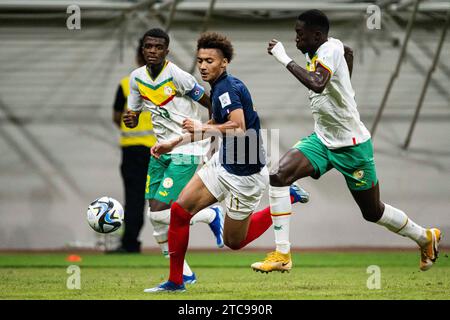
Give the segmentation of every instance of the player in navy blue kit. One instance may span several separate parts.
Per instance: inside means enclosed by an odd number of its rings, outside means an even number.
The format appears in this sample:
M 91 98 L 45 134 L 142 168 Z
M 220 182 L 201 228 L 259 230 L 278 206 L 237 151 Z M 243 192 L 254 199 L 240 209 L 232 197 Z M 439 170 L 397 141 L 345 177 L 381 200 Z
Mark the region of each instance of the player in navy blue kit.
M 188 118 L 183 121 L 183 127 L 188 133 L 176 139 L 160 142 L 151 149 L 152 155 L 156 157 L 171 151 L 175 146 L 219 135 L 223 140 L 220 150 L 198 171 L 186 186 L 172 206 L 169 233 L 170 276 L 168 281 L 156 287 L 144 290 L 148 292 L 185 291 L 182 277 L 183 263 L 188 244 L 190 220 L 197 212 L 219 201 L 223 201 L 227 208 L 224 226 L 224 243 L 233 250 L 240 249 L 263 234 L 273 224 L 269 207 L 256 213 L 255 211 L 269 182 L 268 171 L 265 165 L 265 154 L 260 133 L 260 119 L 254 107 L 250 93 L 244 83 L 226 72 L 226 68 L 233 56 L 233 48 L 230 42 L 225 36 L 215 33 L 205 33 L 199 38 L 197 46 L 197 64 L 203 80 L 211 84 L 211 100 L 213 108 L 212 119 L 205 124 Z M 302 189 L 292 189 L 292 202 L 307 202 L 307 195 Z

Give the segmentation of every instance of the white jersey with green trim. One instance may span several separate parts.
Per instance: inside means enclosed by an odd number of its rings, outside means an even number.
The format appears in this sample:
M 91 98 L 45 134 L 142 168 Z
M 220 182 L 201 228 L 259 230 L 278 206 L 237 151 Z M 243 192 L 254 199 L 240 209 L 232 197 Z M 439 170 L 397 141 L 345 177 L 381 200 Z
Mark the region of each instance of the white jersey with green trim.
M 327 41 L 320 46 L 315 55 L 311 58 L 306 54 L 307 63 L 306 70 L 314 72 L 319 64 L 329 71 L 331 74 L 330 80 L 322 93 L 316 93 L 310 90 L 309 95 L 312 113 L 315 123 L 315 133 L 328 149 L 334 149 L 359 144 L 370 139 L 370 133 L 360 119 L 360 117 L 355 99 L 355 93 L 352 87 L 348 67 L 344 55 L 344 46 L 341 41 L 330 37 Z
M 151 112 L 152 118 L 153 128 L 158 141 L 164 141 L 176 138 L 184 134 L 182 127 L 182 123 L 184 119 L 189 118 L 195 120 L 201 121 L 200 105 L 197 101 L 203 96 L 204 90 L 192 75 L 184 71 L 171 62 L 166 61 L 164 66 L 160 73 L 153 79 L 150 75 L 146 66 L 135 69 L 130 76 L 130 94 L 128 98 L 128 106 L 131 111 L 141 111 L 145 108 Z M 203 155 L 207 152 L 209 145 L 209 139 L 187 144 L 175 148 L 171 153 L 176 154 Z

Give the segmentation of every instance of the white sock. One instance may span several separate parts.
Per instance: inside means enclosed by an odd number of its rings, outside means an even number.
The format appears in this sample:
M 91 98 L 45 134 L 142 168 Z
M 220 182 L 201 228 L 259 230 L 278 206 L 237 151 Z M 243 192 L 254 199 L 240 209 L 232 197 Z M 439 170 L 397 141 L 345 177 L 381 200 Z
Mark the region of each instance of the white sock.
M 160 247 L 162 254 L 167 258 L 169 257 L 168 250 L 168 232 L 170 220 L 170 209 L 159 211 L 151 211 L 149 209 L 147 214 L 153 226 L 154 232 L 153 230 L 153 235 L 155 239 Z
M 383 214 L 377 224 L 384 226 L 393 232 L 413 240 L 420 246 L 426 245 L 429 241 L 426 234 L 426 229 L 418 225 L 407 216 L 404 212 L 389 205 L 385 203 L 385 209 Z
M 216 215 L 216 211 L 209 207 L 200 211 L 193 216 L 190 223 L 192 225 L 196 223 L 201 222 L 208 224 L 212 222 L 214 219 Z
M 270 207 L 275 237 L 276 250 L 281 253 L 286 254 L 290 252 L 289 231 L 292 208 L 290 197 L 289 187 L 277 187 L 269 186 L 269 193 Z
M 193 273 L 188 264 L 186 260 L 184 260 L 183 271 L 183 275 L 190 276 L 193 274 Z

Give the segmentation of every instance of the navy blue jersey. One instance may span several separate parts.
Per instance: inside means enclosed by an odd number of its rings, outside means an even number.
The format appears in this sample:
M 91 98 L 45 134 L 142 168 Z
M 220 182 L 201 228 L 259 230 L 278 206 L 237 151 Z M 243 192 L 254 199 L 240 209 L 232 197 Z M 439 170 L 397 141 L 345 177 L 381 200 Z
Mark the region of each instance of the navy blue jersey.
M 214 121 L 219 124 L 227 122 L 229 114 L 234 110 L 239 109 L 243 109 L 245 119 L 246 131 L 245 136 L 237 137 L 235 136 L 231 137 L 224 134 L 219 156 L 222 166 L 230 173 L 241 176 L 248 176 L 260 172 L 265 163 L 265 154 L 260 133 L 260 120 L 258 115 L 254 108 L 250 92 L 242 81 L 224 72 L 212 85 L 211 97 Z

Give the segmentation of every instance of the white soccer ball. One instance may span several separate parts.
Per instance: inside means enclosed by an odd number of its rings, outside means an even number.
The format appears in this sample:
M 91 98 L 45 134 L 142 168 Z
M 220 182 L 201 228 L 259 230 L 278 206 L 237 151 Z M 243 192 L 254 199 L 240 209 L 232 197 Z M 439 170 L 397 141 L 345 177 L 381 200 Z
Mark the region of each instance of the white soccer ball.
M 116 200 L 110 197 L 104 196 L 93 201 L 89 206 L 87 212 L 87 219 L 89 224 L 96 232 L 103 233 L 110 233 L 115 231 L 121 227 L 123 223 L 124 215 L 124 211 L 122 205 Z

